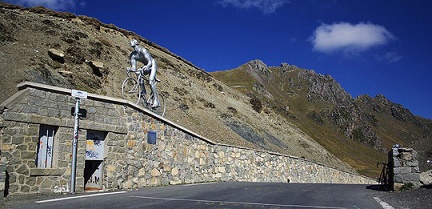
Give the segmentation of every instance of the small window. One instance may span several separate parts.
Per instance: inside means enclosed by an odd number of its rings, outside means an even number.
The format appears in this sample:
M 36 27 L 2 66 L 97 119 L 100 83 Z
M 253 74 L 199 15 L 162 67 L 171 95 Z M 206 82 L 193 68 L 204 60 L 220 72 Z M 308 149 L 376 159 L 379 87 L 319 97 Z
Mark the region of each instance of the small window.
M 39 131 L 39 138 L 37 146 L 37 150 L 36 167 L 39 168 L 52 168 L 53 166 L 53 158 L 54 150 L 53 152 L 54 144 L 54 138 L 57 128 L 56 126 L 41 125 Z

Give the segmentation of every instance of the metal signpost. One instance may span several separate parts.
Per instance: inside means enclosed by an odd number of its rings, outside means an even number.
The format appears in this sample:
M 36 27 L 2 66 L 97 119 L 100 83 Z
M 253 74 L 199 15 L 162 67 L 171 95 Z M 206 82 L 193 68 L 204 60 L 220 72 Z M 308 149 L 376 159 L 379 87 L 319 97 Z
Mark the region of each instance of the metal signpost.
M 72 141 L 72 156 L 71 175 L 70 186 L 71 190 L 71 194 L 75 194 L 75 190 L 76 172 L 77 149 L 78 145 L 79 118 L 79 114 L 80 100 L 82 99 L 86 99 L 87 97 L 87 92 L 84 91 L 72 90 L 72 96 L 75 97 L 76 101 L 74 116 L 75 117 L 74 126 L 74 135 Z

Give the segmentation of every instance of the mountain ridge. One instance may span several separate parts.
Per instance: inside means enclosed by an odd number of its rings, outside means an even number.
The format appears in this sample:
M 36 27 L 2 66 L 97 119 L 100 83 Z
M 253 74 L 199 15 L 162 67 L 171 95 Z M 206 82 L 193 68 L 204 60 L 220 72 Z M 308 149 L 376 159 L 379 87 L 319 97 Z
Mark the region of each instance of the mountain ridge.
M 247 95 L 254 95 L 263 105 L 262 109 L 271 109 L 283 116 L 288 120 L 292 122 L 331 152 L 346 162 L 351 161 L 351 165 L 361 172 L 367 173 L 372 172 L 372 165 L 379 161 L 386 162 L 386 151 L 396 144 L 413 147 L 419 150 L 420 156 L 420 162 L 422 169 L 427 169 L 426 160 L 431 157 L 430 146 L 422 146 L 431 140 L 431 121 L 413 114 L 401 105 L 392 102 L 383 95 L 378 95 L 374 98 L 367 95 L 361 95 L 355 98 L 345 91 L 337 81 L 329 75 L 322 75 L 312 70 L 302 69 L 284 62 L 279 66 L 268 66 L 260 60 L 253 60 L 234 69 L 224 71 L 212 72 L 211 74 L 228 85 Z M 346 143 L 343 150 L 334 143 Z M 369 159 L 361 159 L 363 155 L 371 157 Z M 358 153 L 359 146 L 364 154 Z

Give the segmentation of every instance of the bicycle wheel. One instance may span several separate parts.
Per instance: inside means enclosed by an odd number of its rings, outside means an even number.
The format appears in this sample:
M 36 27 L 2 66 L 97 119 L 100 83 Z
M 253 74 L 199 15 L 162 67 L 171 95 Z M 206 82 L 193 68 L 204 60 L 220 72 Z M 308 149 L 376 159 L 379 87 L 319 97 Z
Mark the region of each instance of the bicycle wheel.
M 153 93 L 151 93 L 151 94 L 148 98 L 144 97 L 143 100 L 143 104 L 146 108 L 159 115 L 163 117 L 165 115 L 166 111 L 166 106 L 165 101 L 163 95 L 160 94 L 158 95 L 159 99 L 159 104 L 160 106 L 156 108 L 152 108 L 151 106 L 152 102 L 154 99 Z
M 137 105 L 140 99 L 140 93 L 141 89 L 139 84 L 137 80 L 135 78 L 129 77 L 125 79 L 122 84 L 122 98 L 126 100 L 128 100 L 135 103 Z
M 156 108 L 152 108 L 152 111 L 159 115 L 163 117 L 165 115 L 166 111 L 166 104 L 164 98 L 165 97 L 161 94 L 158 95 L 159 99 L 160 106 Z

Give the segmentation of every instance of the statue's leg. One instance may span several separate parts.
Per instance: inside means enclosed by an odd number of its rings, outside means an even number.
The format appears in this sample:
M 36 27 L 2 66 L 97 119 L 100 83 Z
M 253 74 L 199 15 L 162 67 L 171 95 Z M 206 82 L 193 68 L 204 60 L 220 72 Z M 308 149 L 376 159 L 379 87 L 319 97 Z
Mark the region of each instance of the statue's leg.
M 156 88 L 156 76 L 157 66 L 155 62 L 153 62 L 151 72 L 149 76 L 149 82 L 154 98 L 152 105 L 152 107 L 159 107 L 160 105 L 160 104 L 157 91 Z
M 156 88 L 156 82 L 153 78 L 153 80 L 149 81 L 150 85 L 153 95 L 154 99 L 152 103 L 152 107 L 158 107 L 160 106 L 159 101 L 158 94 Z

